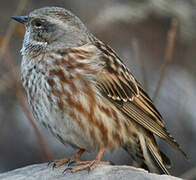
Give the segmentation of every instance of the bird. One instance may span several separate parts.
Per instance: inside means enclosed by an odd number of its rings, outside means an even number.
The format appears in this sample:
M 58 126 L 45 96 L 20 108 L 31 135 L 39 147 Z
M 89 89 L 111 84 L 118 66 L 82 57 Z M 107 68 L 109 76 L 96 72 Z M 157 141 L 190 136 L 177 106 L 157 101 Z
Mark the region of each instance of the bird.
M 71 157 L 67 157 L 63 159 L 54 161 L 54 167 L 57 168 L 67 163 L 71 163 L 75 162 L 77 166 L 71 167 L 72 173 L 86 169 L 92 170 L 100 164 L 107 163 L 100 160 L 107 149 L 112 152 L 122 148 L 137 162 L 139 166 L 153 173 L 162 174 L 169 174 L 169 169 L 171 165 L 170 159 L 160 150 L 156 141 L 155 136 L 159 137 L 186 156 L 184 151 L 172 136 L 166 129 L 161 115 L 146 92 L 143 87 L 136 79 L 114 50 L 93 35 L 79 18 L 71 12 L 61 7 L 44 7 L 39 9 L 35 9 L 26 16 L 13 16 L 12 18 L 25 26 L 26 30 L 21 51 L 22 58 L 21 67 L 21 77 L 27 100 L 31 111 L 35 119 L 41 123 L 45 127 L 59 140 L 66 146 L 68 144 L 79 151 Z M 90 152 L 98 152 L 94 160 L 88 161 L 81 161 L 80 158 L 85 151 Z

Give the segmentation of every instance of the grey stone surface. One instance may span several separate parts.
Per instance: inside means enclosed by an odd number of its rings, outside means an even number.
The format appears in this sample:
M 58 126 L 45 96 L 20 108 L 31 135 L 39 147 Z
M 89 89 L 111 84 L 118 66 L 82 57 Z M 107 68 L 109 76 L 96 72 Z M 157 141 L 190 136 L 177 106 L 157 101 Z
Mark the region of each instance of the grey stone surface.
M 64 174 L 62 173 L 66 166 L 63 166 L 57 169 L 52 169 L 52 167 L 48 166 L 46 162 L 42 164 L 37 164 L 18 169 L 4 173 L 0 174 L 0 180 L 65 180 L 69 179 L 76 180 L 130 180 L 128 179 L 135 180 L 180 180 L 180 178 L 178 178 L 171 176 L 164 175 L 160 175 L 149 173 L 145 170 L 128 166 L 113 166 L 109 165 L 105 166 L 100 166 L 95 169 L 89 173 L 87 172 L 89 171 L 82 171 L 72 174 L 72 173 L 68 171 Z

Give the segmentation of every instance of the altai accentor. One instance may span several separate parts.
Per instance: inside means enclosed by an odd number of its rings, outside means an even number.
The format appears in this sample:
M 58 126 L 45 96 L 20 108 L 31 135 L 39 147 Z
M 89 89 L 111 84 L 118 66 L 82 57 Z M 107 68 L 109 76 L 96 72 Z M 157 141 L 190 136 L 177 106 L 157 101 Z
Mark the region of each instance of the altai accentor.
M 87 29 L 80 19 L 69 11 L 58 7 L 48 7 L 35 10 L 27 16 L 17 16 L 11 17 L 25 25 L 26 29 L 23 45 L 21 52 L 23 57 L 21 66 L 22 82 L 26 92 L 28 102 L 35 119 L 41 122 L 56 137 L 64 144 L 69 144 L 74 147 L 79 149 L 75 156 L 54 162 L 56 168 L 67 162 L 76 162 L 78 164 L 72 168 L 72 173 L 87 168 L 91 170 L 99 164 L 105 149 L 113 151 L 123 147 L 138 164 L 152 172 L 163 174 L 169 174 L 168 169 L 170 165 L 170 160 L 159 149 L 155 140 L 154 134 L 163 139 L 175 148 L 185 154 L 171 135 L 166 131 L 160 114 L 154 106 L 152 101 L 144 90 L 141 84 L 136 80 L 123 62 L 111 48 L 93 36 Z M 99 151 L 94 161 L 78 161 L 84 151 L 92 152 Z

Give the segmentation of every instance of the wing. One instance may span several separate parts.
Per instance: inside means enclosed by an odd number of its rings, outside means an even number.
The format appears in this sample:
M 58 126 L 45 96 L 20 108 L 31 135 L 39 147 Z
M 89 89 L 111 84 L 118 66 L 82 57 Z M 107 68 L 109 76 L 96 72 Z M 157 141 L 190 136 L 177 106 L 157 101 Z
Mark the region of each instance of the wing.
M 175 140 L 165 128 L 160 114 L 154 106 L 152 101 L 146 93 L 141 85 L 137 82 L 133 76 L 113 50 L 101 42 L 97 41 L 96 45 L 102 52 L 99 59 L 106 62 L 104 68 L 99 74 L 98 84 L 100 89 L 104 96 L 114 103 L 119 110 L 125 114 L 132 120 L 143 126 L 145 128 L 158 136 L 163 139 L 170 144 L 175 148 L 180 151 L 186 156 L 178 144 Z

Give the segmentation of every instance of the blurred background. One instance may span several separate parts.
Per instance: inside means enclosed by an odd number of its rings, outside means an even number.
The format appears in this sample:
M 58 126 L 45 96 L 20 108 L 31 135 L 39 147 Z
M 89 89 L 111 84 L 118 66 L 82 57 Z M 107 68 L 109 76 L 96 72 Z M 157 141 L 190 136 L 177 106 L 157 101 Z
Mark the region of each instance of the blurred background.
M 94 35 L 112 47 L 124 61 L 135 76 L 144 86 L 146 90 L 154 100 L 155 104 L 163 116 L 167 128 L 181 145 L 188 156 L 188 160 L 161 140 L 158 140 L 161 149 L 171 158 L 173 166 L 170 174 L 188 179 L 196 179 L 196 94 L 196 19 L 196 0 L 106 0 L 40 0 L 9 0 L 5 1 L 1 1 L 0 12 L 0 173 L 35 163 L 46 162 L 52 159 L 57 159 L 72 155 L 76 151 L 67 146 L 67 148 L 61 144 L 41 126 L 32 120 L 31 114 L 29 112 L 23 94 L 23 90 L 20 85 L 20 69 L 21 57 L 20 53 L 24 32 L 24 28 L 11 20 L 9 16 L 18 15 L 25 15 L 34 9 L 46 6 L 59 6 L 70 10 L 80 17 Z M 104 159 L 110 160 L 117 164 L 132 164 L 132 159 L 122 150 L 112 153 L 108 152 L 104 154 Z M 81 159 L 93 159 L 96 153 L 85 153 Z

